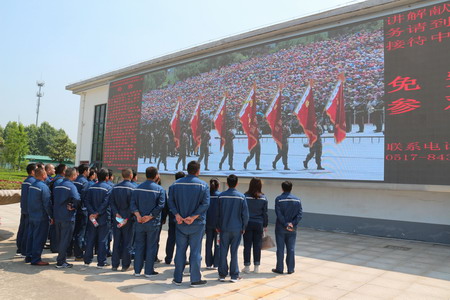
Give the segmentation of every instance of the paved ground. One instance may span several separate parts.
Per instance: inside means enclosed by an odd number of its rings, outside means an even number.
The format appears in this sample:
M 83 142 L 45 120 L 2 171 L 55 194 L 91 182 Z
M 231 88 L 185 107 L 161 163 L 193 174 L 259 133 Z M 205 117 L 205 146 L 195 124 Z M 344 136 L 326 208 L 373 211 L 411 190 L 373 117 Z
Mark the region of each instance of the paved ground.
M 18 204 L 0 205 L 0 299 L 132 299 L 136 298 L 147 299 L 272 299 L 444 299 L 450 299 L 450 247 L 425 243 L 324 232 L 307 229 L 300 229 L 297 241 L 296 273 L 289 275 L 277 275 L 270 271 L 275 265 L 275 249 L 263 251 L 261 273 L 244 275 L 244 280 L 238 283 L 218 282 L 216 271 L 203 271 L 203 277 L 208 280 L 207 286 L 200 288 L 189 288 L 187 276 L 182 286 L 178 287 L 171 284 L 174 265 L 157 264 L 157 269 L 161 274 L 153 279 L 132 277 L 132 271 L 123 273 L 106 270 L 99 270 L 94 267 L 85 267 L 79 262 L 74 262 L 74 269 L 60 270 L 54 268 L 55 254 L 44 253 L 44 259 L 51 261 L 50 267 L 35 267 L 14 258 L 15 248 L 15 236 L 18 224 L 19 209 Z M 166 231 L 162 231 L 162 245 L 159 257 L 162 258 L 165 243 Z

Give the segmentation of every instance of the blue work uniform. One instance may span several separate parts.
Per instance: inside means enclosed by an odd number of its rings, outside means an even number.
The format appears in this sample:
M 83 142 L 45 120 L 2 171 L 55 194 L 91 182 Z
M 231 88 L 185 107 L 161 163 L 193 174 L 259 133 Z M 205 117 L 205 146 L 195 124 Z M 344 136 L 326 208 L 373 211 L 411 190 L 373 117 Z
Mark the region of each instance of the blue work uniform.
M 239 278 L 239 272 L 237 252 L 241 240 L 241 236 L 247 225 L 249 217 L 248 207 L 244 195 L 234 188 L 229 188 L 228 190 L 221 193 L 218 199 L 218 223 L 217 227 L 220 231 L 220 253 L 219 276 L 221 278 L 225 278 L 228 274 L 228 262 L 227 264 L 228 249 L 230 248 L 231 259 L 229 272 L 231 279 L 235 279 Z
M 132 192 L 135 187 L 130 180 L 124 180 L 113 187 L 110 197 L 110 204 L 113 222 L 113 233 L 114 239 L 112 257 L 112 267 L 117 269 L 122 259 L 122 268 L 127 269 L 131 263 L 131 255 L 129 251 L 130 244 L 132 237 L 133 219 L 133 215 L 130 208 Z M 122 219 L 127 219 L 126 224 L 118 228 L 119 224 L 116 219 L 117 213 Z
M 258 197 L 251 197 L 253 196 L 245 192 L 244 196 L 245 196 L 249 212 L 249 221 L 246 228 L 243 236 L 244 244 L 244 266 L 250 266 L 251 256 L 251 250 L 253 246 L 253 260 L 255 266 L 260 265 L 263 230 L 268 224 L 268 216 L 267 212 L 268 208 L 268 203 L 266 198 L 264 194 L 263 194 Z
M 190 248 L 190 275 L 191 283 L 195 283 L 201 281 L 201 275 L 200 271 L 201 263 L 201 250 L 202 238 L 204 233 L 206 221 L 206 215 L 210 202 L 209 188 L 207 184 L 196 176 L 191 174 L 177 180 L 169 187 L 169 209 L 175 217 L 178 213 L 183 218 L 199 215 L 190 225 L 183 222 L 182 224 L 176 224 L 176 251 L 175 262 L 174 281 L 178 283 L 182 283 L 183 272 L 186 260 L 186 252 L 188 245 Z
M 165 261 L 166 264 L 171 264 L 173 258 L 176 240 L 176 222 L 175 217 L 171 212 L 168 205 L 168 201 L 166 201 L 166 204 L 164 209 L 162 213 L 162 220 L 163 222 L 167 219 L 168 228 L 165 252 L 166 252 Z
M 89 182 L 84 175 L 80 174 L 73 183 L 76 187 L 81 199 L 80 205 L 78 206 L 76 215 L 75 224 L 70 250 L 73 249 L 73 253 L 76 258 L 83 258 L 83 250 L 86 245 L 86 234 L 88 219 L 88 215 L 87 210 L 85 204 L 86 195 L 89 188 L 95 184 L 95 182 Z
M 151 220 L 145 223 L 136 223 L 135 228 L 135 249 L 134 268 L 135 274 L 140 274 L 145 262 L 145 267 L 144 271 L 145 275 L 151 275 L 155 273 L 154 268 L 154 261 L 156 253 L 157 239 L 161 222 L 161 212 L 164 207 L 166 200 L 166 194 L 163 188 L 152 180 L 147 180 L 133 190 L 131 200 L 131 212 L 134 213 L 139 212 L 141 217 L 148 216 L 152 216 Z
M 28 195 L 29 187 L 37 180 L 32 176 L 28 176 L 24 181 L 21 186 L 21 198 L 20 202 L 21 214 L 18 232 L 16 242 L 17 248 L 16 252 L 26 256 L 27 251 L 26 250 L 28 235 L 28 225 L 29 221 L 28 210 Z
M 54 223 L 50 225 L 49 230 L 48 237 L 50 244 L 50 249 L 52 253 L 57 253 L 58 249 L 59 241 L 57 240 L 55 227 L 55 223 Z M 64 179 L 63 175 L 57 174 L 49 183 L 45 183 L 49 186 L 51 194 L 51 199 L 52 205 L 53 207 L 54 197 L 53 192 L 55 187 L 62 183 Z
M 98 214 L 96 221 L 99 225 L 95 227 L 92 221 L 88 221 L 87 230 L 87 238 L 86 249 L 84 255 L 84 260 L 85 264 L 91 264 L 93 257 L 93 252 L 94 244 L 97 243 L 96 247 L 97 249 L 97 265 L 101 267 L 105 265 L 106 261 L 106 244 L 111 223 L 110 215 L 108 210 L 109 202 L 109 198 L 111 191 L 111 187 L 105 181 L 101 181 L 89 188 L 86 195 L 85 201 L 85 205 L 87 209 L 88 215 L 94 214 Z
M 51 202 L 51 196 L 49 187 L 46 185 L 44 181 L 37 180 L 29 187 L 27 199 L 29 220 L 28 233 L 27 250 L 26 261 L 32 262 L 30 264 L 35 264 L 41 261 L 41 255 L 48 235 L 49 221 L 53 218 L 53 214 Z
M 216 230 L 217 223 L 218 203 L 218 197 L 220 194 L 219 190 L 210 194 L 210 205 L 207 211 L 206 222 L 206 227 L 205 232 L 206 230 L 205 253 L 205 262 L 207 267 L 213 267 L 211 266 L 218 267 L 219 265 L 219 246 L 217 242 L 217 236 L 218 234 Z M 214 246 L 214 253 L 213 250 L 213 244 Z
M 71 243 L 74 229 L 75 226 L 76 210 L 81 201 L 80 196 L 76 187 L 69 179 L 65 178 L 61 183 L 54 187 L 53 192 L 54 201 L 53 202 L 53 209 L 55 224 L 56 239 L 58 242 L 57 251 L 58 249 L 57 265 L 60 266 L 66 263 L 67 251 Z M 68 207 L 72 208 L 71 211 Z
M 283 272 L 284 266 L 283 262 L 285 245 L 287 254 L 286 259 L 287 269 L 288 273 L 293 273 L 295 268 L 295 253 L 296 231 L 297 226 L 302 217 L 302 207 L 300 199 L 291 193 L 285 192 L 277 197 L 275 200 L 275 210 L 277 217 L 275 232 L 277 248 L 276 254 L 277 258 L 276 270 L 281 273 Z M 288 231 L 287 227 L 289 223 L 292 223 L 294 231 Z

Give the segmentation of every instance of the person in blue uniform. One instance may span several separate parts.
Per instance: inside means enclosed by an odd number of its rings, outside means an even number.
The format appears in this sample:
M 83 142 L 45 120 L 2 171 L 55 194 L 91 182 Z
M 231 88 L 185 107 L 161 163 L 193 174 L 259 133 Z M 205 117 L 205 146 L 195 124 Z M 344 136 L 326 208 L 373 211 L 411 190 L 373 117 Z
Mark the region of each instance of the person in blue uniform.
M 176 239 L 175 234 L 176 236 L 176 223 L 175 216 L 171 213 L 168 205 L 168 201 L 166 201 L 166 204 L 162 214 L 162 220 L 164 221 L 168 219 L 167 224 L 168 222 L 168 236 L 166 242 L 166 246 L 165 250 L 166 254 L 165 259 L 165 264 L 171 264 L 173 257 L 175 247 Z M 177 180 L 186 176 L 184 172 L 180 171 L 175 174 L 175 180 Z
M 87 192 L 90 186 L 91 186 L 88 180 L 88 178 L 90 171 L 88 164 L 80 164 L 78 168 L 78 176 L 74 182 L 81 199 L 81 203 L 77 208 L 75 223 L 75 227 L 73 233 L 71 251 L 73 248 L 73 253 L 75 257 L 75 261 L 82 261 L 84 253 L 83 249 L 85 249 L 86 243 L 85 239 L 88 219 L 88 215 L 87 210 L 85 204 L 85 200 Z
M 284 252 L 285 246 L 287 254 L 286 257 L 287 271 L 289 275 L 295 272 L 295 255 L 296 229 L 298 224 L 302 217 L 302 207 L 300 199 L 291 193 L 292 187 L 292 183 L 289 181 L 284 181 L 281 185 L 283 193 L 275 199 L 275 211 L 277 216 L 275 232 L 277 249 L 276 253 L 277 259 L 276 268 L 272 269 L 273 273 L 283 274 L 284 268 Z
M 21 213 L 19 226 L 16 241 L 17 250 L 16 251 L 16 256 L 25 257 L 26 255 L 26 249 L 28 234 L 28 225 L 29 221 L 28 208 L 28 194 L 29 188 L 36 180 L 34 176 L 36 168 L 36 164 L 32 163 L 27 165 L 26 169 L 28 176 L 24 181 L 21 186 L 21 196 L 20 203 Z
M 48 186 L 53 179 L 54 174 L 55 176 L 55 168 L 53 164 L 46 164 L 44 168 L 47 174 L 47 177 L 45 182 Z
M 94 244 L 96 244 L 97 252 L 97 268 L 103 268 L 109 265 L 106 262 L 106 244 L 111 223 L 110 216 L 108 209 L 109 203 L 109 197 L 112 189 L 110 185 L 105 182 L 108 176 L 108 169 L 102 168 L 98 173 L 98 182 L 88 189 L 86 196 L 85 203 L 88 214 L 87 238 L 86 249 L 84 255 L 84 264 L 89 266 L 93 259 L 93 254 Z
M 231 282 L 236 282 L 240 280 L 239 272 L 237 251 L 241 240 L 242 235 L 245 231 L 249 218 L 248 206 L 245 200 L 245 196 L 236 189 L 238 182 L 238 177 L 232 173 L 227 178 L 228 189 L 220 194 L 218 200 L 218 223 L 217 228 L 220 233 L 220 262 L 218 270 L 220 281 L 225 281 L 225 278 L 228 274 L 228 270 L 231 278 Z M 227 261 L 228 251 L 230 251 L 231 258 L 229 270 Z
M 200 271 L 201 263 L 201 252 L 202 238 L 205 230 L 206 214 L 210 202 L 209 189 L 208 185 L 203 181 L 198 178 L 200 171 L 200 163 L 196 161 L 190 161 L 187 168 L 188 176 L 177 180 L 169 187 L 169 207 L 176 220 L 176 249 L 174 277 L 172 282 L 176 285 L 181 285 L 186 261 L 186 252 L 188 245 L 190 248 L 190 255 L 189 259 L 190 265 L 190 273 L 191 287 L 198 287 L 206 285 L 206 280 L 202 280 Z
M 206 269 L 217 269 L 219 265 L 219 247 L 217 239 L 218 234 L 216 230 L 217 220 L 218 203 L 219 189 L 220 184 L 217 178 L 211 178 L 210 181 L 210 205 L 207 212 L 206 221 L 206 227 L 205 256 Z
M 54 187 L 53 192 L 54 201 L 53 202 L 53 208 L 55 224 L 56 239 L 58 242 L 58 252 L 56 268 L 71 268 L 73 265 L 66 262 L 68 248 L 72 240 L 73 233 L 75 226 L 75 216 L 77 212 L 77 208 L 80 204 L 81 200 L 77 189 L 73 182 L 77 177 L 77 171 L 73 168 L 67 168 L 65 172 L 65 178 L 60 184 Z
M 251 251 L 253 246 L 253 252 L 254 272 L 259 274 L 259 269 L 261 257 L 261 252 L 263 231 L 267 229 L 268 221 L 268 216 L 267 212 L 268 208 L 267 200 L 265 196 L 262 192 L 262 181 L 258 178 L 252 178 L 250 182 L 248 191 L 244 194 L 249 211 L 249 220 L 243 236 L 244 242 L 244 248 L 243 252 L 244 256 L 244 266 L 243 273 L 249 273 L 250 271 Z
M 53 224 L 53 213 L 50 196 L 51 198 L 49 187 L 44 183 L 47 175 L 43 168 L 37 168 L 35 171 L 35 175 L 36 181 L 29 187 L 27 200 L 28 204 L 29 221 L 28 230 L 27 253 L 25 261 L 29 262 L 33 265 L 42 266 L 50 265 L 48 262 L 42 261 L 41 257 L 45 242 L 48 235 L 49 224 Z
M 136 217 L 137 222 L 135 228 L 135 247 L 134 268 L 135 276 L 140 276 L 141 271 L 145 263 L 144 276 L 150 277 L 160 274 L 154 270 L 154 261 L 156 253 L 157 241 L 161 219 L 161 212 L 164 207 L 166 199 L 166 194 L 164 189 L 156 183 L 159 179 L 159 174 L 157 168 L 149 166 L 146 170 L 146 176 L 147 180 L 139 185 L 132 193 L 131 204 L 131 211 Z
M 133 220 L 133 215 L 130 208 L 132 191 L 136 188 L 131 182 L 133 174 L 132 170 L 129 168 L 121 170 L 123 181 L 113 187 L 110 197 L 110 204 L 113 221 L 113 248 L 111 264 L 112 264 L 112 270 L 116 271 L 121 263 L 122 267 L 122 271 L 127 271 L 131 264 L 131 256 L 129 252 L 129 249 L 132 236 Z M 118 220 L 123 220 L 120 224 Z
M 55 169 L 56 176 L 48 183 L 51 193 L 51 200 L 53 206 L 54 197 L 53 192 L 55 187 L 62 183 L 63 179 L 64 181 L 65 172 L 67 168 L 68 167 L 64 164 L 59 164 Z M 58 245 L 59 243 L 56 236 L 55 224 L 51 224 L 49 228 L 49 232 L 48 236 L 49 242 L 49 247 L 44 247 L 44 249 L 46 249 L 50 248 L 51 252 L 53 253 L 57 253 L 58 251 Z

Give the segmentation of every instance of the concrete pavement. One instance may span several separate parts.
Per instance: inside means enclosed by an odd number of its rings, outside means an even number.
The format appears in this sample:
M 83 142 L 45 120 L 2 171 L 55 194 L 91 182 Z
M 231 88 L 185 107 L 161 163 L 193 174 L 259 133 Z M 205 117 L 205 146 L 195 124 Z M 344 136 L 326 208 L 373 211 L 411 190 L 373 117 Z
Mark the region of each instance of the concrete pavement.
M 279 275 L 271 272 L 276 260 L 275 249 L 263 250 L 260 274 L 241 274 L 244 279 L 238 283 L 222 282 L 217 281 L 217 270 L 203 270 L 203 276 L 209 283 L 203 288 L 189 288 L 189 277 L 184 277 L 183 285 L 178 287 L 171 284 L 174 265 L 156 264 L 156 270 L 161 273 L 153 279 L 132 276 L 133 271 L 123 272 L 114 272 L 109 269 L 98 270 L 95 266 L 85 267 L 82 262 L 75 262 L 72 269 L 55 269 L 55 255 L 44 250 L 43 259 L 51 262 L 49 267 L 39 267 L 25 264 L 22 259 L 14 258 L 16 248 L 15 237 L 19 220 L 19 204 L 0 205 L 0 299 L 167 299 L 303 299 L 450 299 L 450 246 L 410 241 L 325 232 L 301 228 L 298 235 L 296 253 L 296 273 L 289 275 Z M 167 231 L 163 229 L 159 257 L 163 259 Z M 239 263 L 243 268 L 242 245 L 239 254 Z M 273 236 L 274 226 L 269 226 L 269 232 Z

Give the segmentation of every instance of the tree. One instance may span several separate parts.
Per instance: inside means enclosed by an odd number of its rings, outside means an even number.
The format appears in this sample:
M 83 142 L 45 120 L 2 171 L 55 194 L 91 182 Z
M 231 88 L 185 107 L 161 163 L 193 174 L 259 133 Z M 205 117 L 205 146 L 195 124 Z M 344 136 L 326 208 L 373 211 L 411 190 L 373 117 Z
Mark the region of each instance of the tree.
M 28 137 L 23 124 L 15 122 L 9 122 L 5 128 L 5 139 L 3 153 L 3 158 L 5 162 L 10 164 L 13 168 L 18 169 L 20 168 L 21 164 L 24 160 L 24 156 L 28 154 Z
M 47 151 L 48 151 L 48 146 L 53 144 L 53 139 L 57 136 L 58 132 L 56 129 L 47 122 L 43 122 L 39 127 L 38 132 L 38 134 L 36 142 L 37 151 L 36 155 L 49 155 Z
M 64 131 L 65 130 L 60 129 L 57 134 L 52 140 L 51 144 L 47 147 L 47 154 L 51 159 L 60 163 L 70 160 L 74 160 L 75 156 L 76 145 L 72 142 L 68 136 Z
M 35 124 L 31 124 L 27 126 L 26 125 L 25 130 L 28 136 L 29 153 L 32 155 L 43 155 L 39 150 L 38 145 L 39 129 Z

